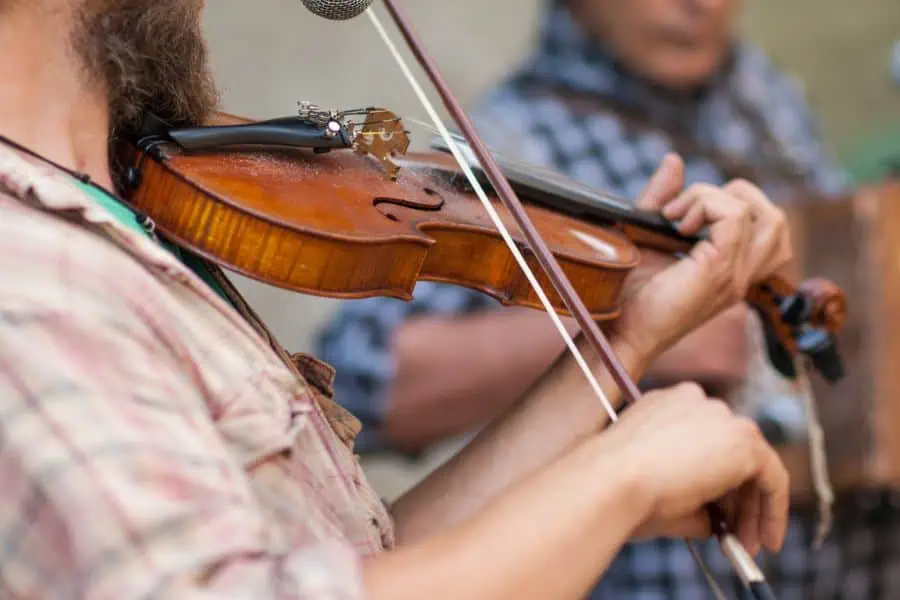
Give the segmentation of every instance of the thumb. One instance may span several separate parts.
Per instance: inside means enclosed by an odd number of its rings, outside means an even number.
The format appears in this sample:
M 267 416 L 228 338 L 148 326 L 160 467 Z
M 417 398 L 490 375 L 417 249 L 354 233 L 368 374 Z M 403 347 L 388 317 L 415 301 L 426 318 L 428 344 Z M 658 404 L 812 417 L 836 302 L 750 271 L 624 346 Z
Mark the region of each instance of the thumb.
M 663 159 L 660 165 L 639 196 L 636 203 L 638 208 L 651 211 L 658 211 L 668 202 L 680 193 L 684 185 L 684 162 L 677 154 L 669 153 Z

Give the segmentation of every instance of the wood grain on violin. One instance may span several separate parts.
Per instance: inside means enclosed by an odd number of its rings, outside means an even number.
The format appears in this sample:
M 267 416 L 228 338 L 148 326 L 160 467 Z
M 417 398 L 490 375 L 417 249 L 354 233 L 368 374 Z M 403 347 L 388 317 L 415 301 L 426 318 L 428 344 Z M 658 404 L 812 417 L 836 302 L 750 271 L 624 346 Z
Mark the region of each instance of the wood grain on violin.
M 341 298 L 357 298 L 378 295 L 409 299 L 417 280 L 430 280 L 467 286 L 487 293 L 505 304 L 540 308 L 540 302 L 480 203 L 472 196 L 413 169 L 405 169 L 394 182 L 371 160 L 353 153 L 316 154 L 298 149 L 222 151 L 186 154 L 174 145 L 159 145 L 156 150 L 158 161 L 136 154 L 131 158 L 140 168 L 140 184 L 128 199 L 137 209 L 151 216 L 161 232 L 213 261 L 268 284 L 304 293 Z M 540 207 L 530 206 L 528 212 L 596 320 L 614 318 L 618 311 L 619 292 L 628 273 L 639 264 L 639 253 L 626 237 L 609 229 L 585 223 Z M 524 248 L 524 242 L 498 201 L 497 208 L 516 240 Z M 566 313 L 559 296 L 542 280 L 555 308 Z
M 154 220 L 157 229 L 170 239 L 220 265 L 271 285 L 308 294 L 339 298 L 386 296 L 409 300 L 417 282 L 427 280 L 470 287 L 490 295 L 505 305 L 542 309 L 542 303 L 454 159 L 441 151 L 403 156 L 409 143 L 399 119 L 384 109 L 368 109 L 366 122 L 360 128 L 348 122 L 345 130 L 356 133 L 353 149 L 278 147 L 267 144 L 186 150 L 177 143 L 177 135 L 152 135 L 118 148 L 118 157 L 133 169 L 127 201 Z M 525 203 L 525 211 L 595 322 L 617 318 L 627 276 L 639 265 L 642 247 L 673 255 L 688 251 L 699 238 L 686 238 L 659 215 L 638 211 L 629 204 L 559 175 L 501 157 L 502 169 Z M 763 318 L 769 360 L 786 377 L 796 376 L 796 354 L 811 356 L 814 366 L 830 381 L 843 375 L 833 336 L 843 325 L 847 302 L 841 289 L 826 280 L 811 280 L 798 288 L 781 277 L 771 277 L 751 288 L 747 300 Z M 559 315 L 569 315 L 566 305 L 539 264 L 512 216 L 493 194 L 491 202 Z M 225 125 L 248 126 L 256 122 L 220 113 L 213 120 L 216 130 L 189 132 L 209 139 Z M 372 135 L 399 135 L 394 144 L 373 143 Z M 246 129 L 236 137 L 248 139 Z

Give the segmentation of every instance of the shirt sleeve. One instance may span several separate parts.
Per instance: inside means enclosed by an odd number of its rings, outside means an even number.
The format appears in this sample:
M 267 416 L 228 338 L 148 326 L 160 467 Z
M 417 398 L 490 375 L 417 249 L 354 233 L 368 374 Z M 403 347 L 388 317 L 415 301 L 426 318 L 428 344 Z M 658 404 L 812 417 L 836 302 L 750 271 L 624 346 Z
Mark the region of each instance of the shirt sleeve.
M 318 335 L 316 351 L 319 357 L 337 370 L 334 382 L 335 399 L 359 419 L 363 427 L 356 444 L 357 451 L 364 453 L 387 449 L 380 431 L 387 411 L 387 393 L 396 371 L 391 342 L 393 334 L 404 323 L 422 315 L 457 316 L 469 314 L 499 306 L 497 302 L 488 296 L 470 289 L 452 285 L 424 282 L 416 286 L 412 300 L 408 302 L 386 298 L 374 298 L 343 303 L 335 316 Z
M 223 444 L 192 375 L 148 325 L 122 311 L 69 310 L 40 306 L 39 298 L 24 302 L 0 302 L 0 595 L 4 597 L 76 597 L 90 600 L 157 597 L 186 599 L 217 598 L 352 600 L 364 598 L 358 556 L 341 541 L 315 537 L 291 547 L 277 545 L 269 524 L 255 498 L 247 473 Z

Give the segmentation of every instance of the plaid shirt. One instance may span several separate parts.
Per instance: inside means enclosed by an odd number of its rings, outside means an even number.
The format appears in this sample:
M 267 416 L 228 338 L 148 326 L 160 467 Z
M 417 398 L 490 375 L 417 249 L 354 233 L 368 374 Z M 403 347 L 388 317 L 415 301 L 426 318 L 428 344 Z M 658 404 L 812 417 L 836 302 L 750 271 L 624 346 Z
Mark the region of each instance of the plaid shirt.
M 249 312 L 243 317 L 159 245 L 116 222 L 63 175 L 0 146 L 0 492 L 0 596 L 4 598 L 275 598 L 362 599 L 361 557 L 393 546 L 392 525 L 385 507 L 367 483 L 351 450 L 358 424 L 330 400 L 331 369 L 305 356 L 283 361 Z

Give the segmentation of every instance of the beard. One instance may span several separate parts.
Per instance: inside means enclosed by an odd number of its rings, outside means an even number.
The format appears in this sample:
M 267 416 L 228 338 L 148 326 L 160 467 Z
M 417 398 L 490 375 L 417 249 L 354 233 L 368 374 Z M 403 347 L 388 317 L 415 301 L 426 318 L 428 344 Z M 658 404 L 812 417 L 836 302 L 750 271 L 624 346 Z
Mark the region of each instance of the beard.
M 110 140 L 136 132 L 148 110 L 175 126 L 201 125 L 217 107 L 218 96 L 208 64 L 207 52 L 201 29 L 200 15 L 202 4 L 199 0 L 84 0 L 79 8 L 73 33 L 73 47 L 91 84 L 102 88 L 108 98 L 110 121 Z

